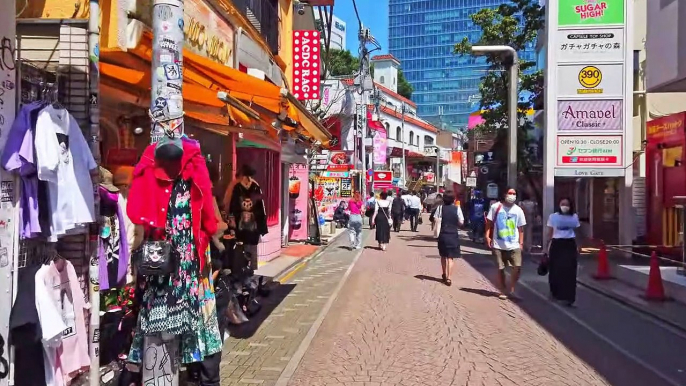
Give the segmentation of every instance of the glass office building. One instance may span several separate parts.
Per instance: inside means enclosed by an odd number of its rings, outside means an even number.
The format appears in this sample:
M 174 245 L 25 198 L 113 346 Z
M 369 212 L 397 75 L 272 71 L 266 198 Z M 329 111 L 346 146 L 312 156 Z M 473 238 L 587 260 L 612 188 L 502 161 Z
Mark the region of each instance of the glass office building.
M 483 57 L 461 56 L 453 54 L 454 44 L 461 41 L 466 36 L 473 42 L 477 42 L 482 31 L 471 22 L 470 15 L 488 7 L 495 8 L 506 0 L 389 0 L 389 52 L 401 61 L 401 68 L 406 78 L 414 88 L 412 99 L 417 104 L 419 116 L 439 126 L 454 131 L 466 127 L 469 114 L 479 108 L 479 89 L 480 79 L 488 68 Z M 524 53 L 520 53 L 522 59 L 531 60 L 535 59 L 534 44 Z

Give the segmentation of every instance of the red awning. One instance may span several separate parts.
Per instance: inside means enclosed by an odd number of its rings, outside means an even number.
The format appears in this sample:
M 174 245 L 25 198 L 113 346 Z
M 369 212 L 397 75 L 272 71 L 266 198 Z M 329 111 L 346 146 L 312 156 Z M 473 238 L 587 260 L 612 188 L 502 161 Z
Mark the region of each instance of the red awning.
M 376 131 L 380 131 L 385 130 L 384 126 L 381 122 L 372 120 L 372 115 L 371 111 L 367 111 L 367 122 L 368 128 L 369 128 Z

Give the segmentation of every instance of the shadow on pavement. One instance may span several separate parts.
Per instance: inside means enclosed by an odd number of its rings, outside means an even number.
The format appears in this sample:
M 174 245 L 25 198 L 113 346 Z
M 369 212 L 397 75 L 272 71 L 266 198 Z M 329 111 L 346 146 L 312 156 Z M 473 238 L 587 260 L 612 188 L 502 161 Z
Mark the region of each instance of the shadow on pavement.
M 461 287 L 460 290 L 461 291 L 486 297 L 498 297 L 499 293 L 494 291 L 464 287 Z
M 440 278 L 424 275 L 415 275 L 414 277 L 420 280 L 424 280 L 438 282 L 442 283 L 442 279 Z
M 296 286 L 295 284 L 282 284 L 278 282 L 274 282 L 270 284 L 270 293 L 268 297 L 259 299 L 262 306 L 259 312 L 247 322 L 239 325 L 230 325 L 228 329 L 231 337 L 238 339 L 247 339 L 252 337 L 263 323 L 286 297 L 293 291 Z

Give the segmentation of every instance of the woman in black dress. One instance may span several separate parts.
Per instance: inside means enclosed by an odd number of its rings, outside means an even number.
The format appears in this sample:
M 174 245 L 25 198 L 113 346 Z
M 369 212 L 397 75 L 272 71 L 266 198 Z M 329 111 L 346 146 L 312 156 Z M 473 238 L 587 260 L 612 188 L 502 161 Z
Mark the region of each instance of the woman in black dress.
M 451 278 L 454 261 L 452 260 L 461 256 L 459 236 L 459 229 L 464 223 L 464 217 L 460 207 L 455 205 L 455 194 L 451 191 L 446 191 L 443 195 L 443 205 L 440 209 L 433 213 L 430 220 L 435 223 L 440 220 L 440 232 L 438 238 L 438 248 L 441 259 L 442 273 L 442 278 L 445 285 L 450 286 L 452 283 Z M 439 212 L 439 217 L 435 216 Z
M 548 269 L 548 276 L 551 295 L 553 299 L 561 301 L 570 307 L 574 304 L 576 299 L 577 271 L 579 250 L 576 241 L 576 229 L 580 227 L 580 220 L 575 212 L 572 201 L 568 198 L 564 198 L 560 201 L 556 212 L 550 215 L 547 222 L 549 243 L 548 250 L 549 254 Z
M 385 251 L 390 239 L 390 231 L 392 222 L 391 215 L 391 204 L 387 199 L 387 194 L 384 190 L 380 195 L 380 199 L 376 200 L 374 212 L 372 218 L 372 226 L 376 228 L 376 240 L 379 244 L 379 249 Z

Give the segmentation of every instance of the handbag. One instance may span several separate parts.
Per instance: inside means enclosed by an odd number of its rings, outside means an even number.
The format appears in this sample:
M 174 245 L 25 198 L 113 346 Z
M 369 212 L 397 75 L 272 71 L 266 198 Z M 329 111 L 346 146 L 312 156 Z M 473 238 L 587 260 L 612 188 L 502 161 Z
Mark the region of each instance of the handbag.
M 434 238 L 438 238 L 440 234 L 441 229 L 442 215 L 442 206 L 438 206 L 434 215 L 433 232 L 433 234 Z
M 547 254 L 544 254 L 539 263 L 537 270 L 538 275 L 543 276 L 547 275 L 549 271 L 549 258 Z
M 139 248 L 132 252 L 134 260 L 137 264 L 137 272 L 144 276 L 167 275 L 178 272 L 179 256 L 177 251 L 172 248 L 172 244 L 167 240 L 153 240 L 148 236 L 142 243 Z

